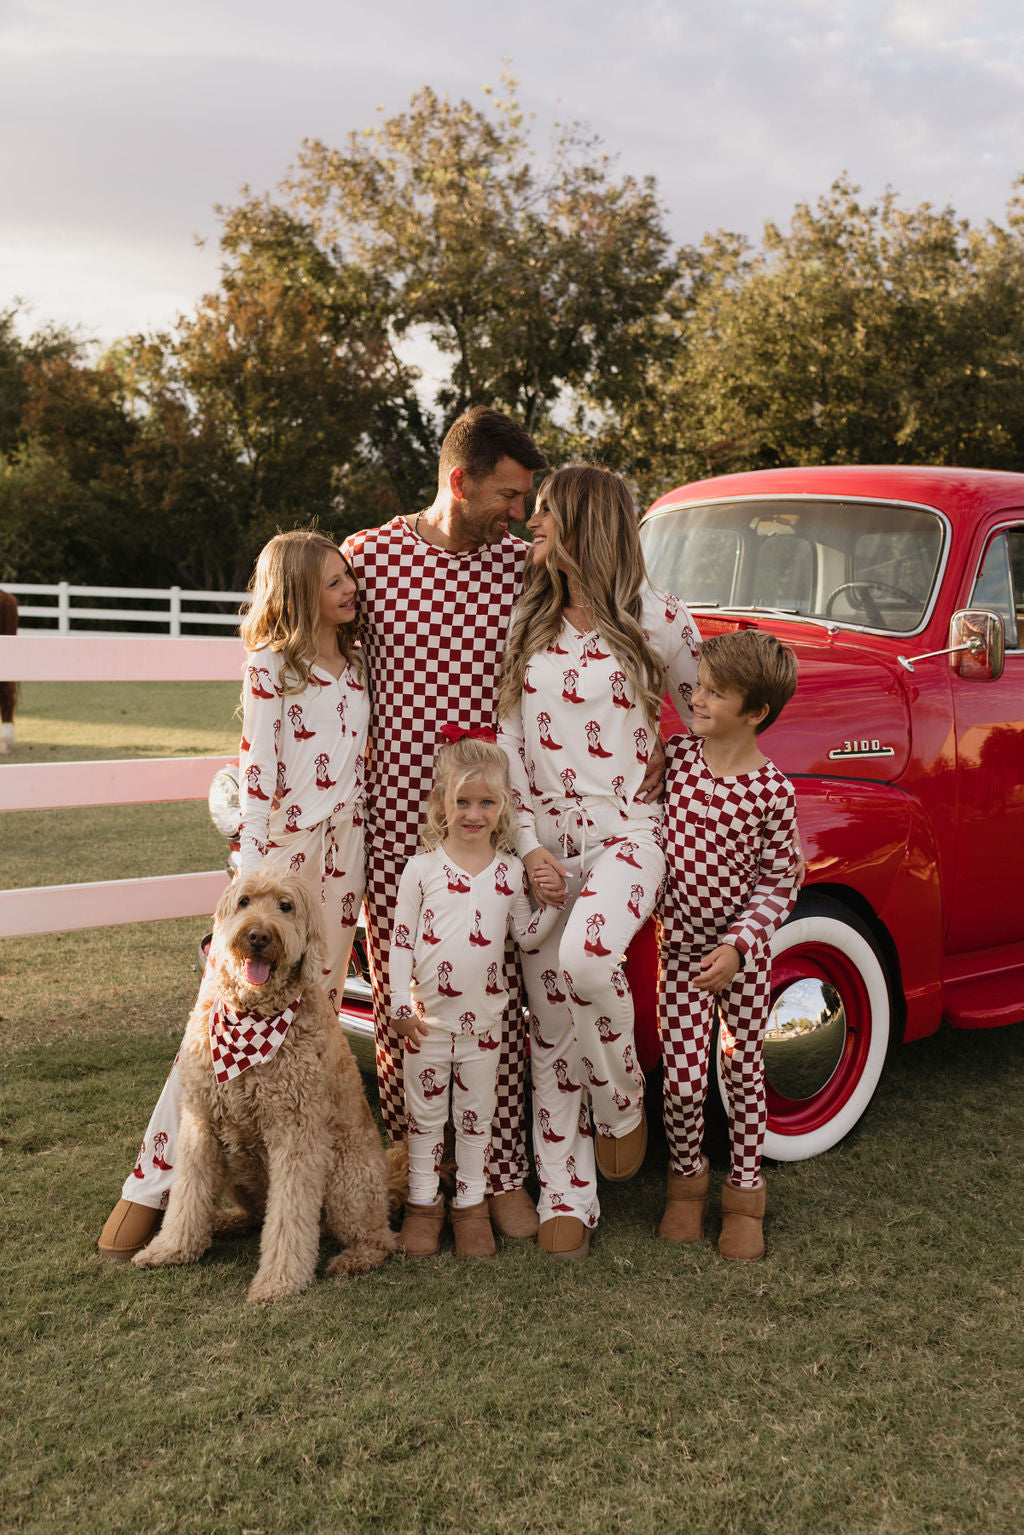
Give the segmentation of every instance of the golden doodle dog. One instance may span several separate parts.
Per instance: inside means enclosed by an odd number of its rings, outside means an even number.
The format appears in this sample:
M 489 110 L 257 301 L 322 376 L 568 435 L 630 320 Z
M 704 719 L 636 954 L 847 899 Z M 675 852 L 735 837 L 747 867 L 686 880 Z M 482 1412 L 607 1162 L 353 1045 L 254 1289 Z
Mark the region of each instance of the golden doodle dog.
M 352 1053 L 321 985 L 320 916 L 314 894 L 301 881 L 258 870 L 233 882 L 217 905 L 210 965 L 188 1024 L 179 1059 L 183 1104 L 175 1180 L 160 1232 L 132 1261 L 142 1268 L 196 1261 L 207 1248 L 215 1231 L 230 1225 L 220 1197 L 228 1192 L 249 1216 L 263 1218 L 259 1268 L 248 1292 L 249 1300 L 266 1301 L 302 1292 L 315 1276 L 322 1216 L 343 1250 L 328 1266 L 328 1274 L 356 1274 L 380 1265 L 397 1244 L 389 1225 L 386 1160 Z

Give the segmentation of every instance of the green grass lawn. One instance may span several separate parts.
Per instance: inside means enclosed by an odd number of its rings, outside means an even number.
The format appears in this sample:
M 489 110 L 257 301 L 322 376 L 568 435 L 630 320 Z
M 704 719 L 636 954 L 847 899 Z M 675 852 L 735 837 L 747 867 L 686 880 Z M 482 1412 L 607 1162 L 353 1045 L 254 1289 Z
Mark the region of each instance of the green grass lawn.
M 454 1532 L 702 1532 L 925 1535 L 1020 1531 L 1024 1515 L 1021 1420 L 1024 1397 L 1024 1209 L 1018 1164 L 1024 1139 L 1024 1027 L 937 1037 L 895 1052 L 867 1117 L 840 1147 L 813 1162 L 769 1167 L 768 1255 L 761 1265 L 725 1265 L 711 1244 L 680 1251 L 656 1240 L 666 1154 L 657 1136 L 639 1179 L 603 1190 L 604 1218 L 587 1264 L 556 1266 L 531 1246 L 508 1248 L 493 1262 L 394 1259 L 369 1277 L 326 1281 L 273 1308 L 247 1306 L 243 1296 L 256 1265 L 256 1241 L 218 1242 L 197 1266 L 146 1274 L 99 1258 L 94 1240 L 129 1167 L 194 994 L 197 920 L 0 943 L 0 1028 L 4 1029 L 0 1226 L 4 1270 L 0 1391 L 5 1423 L 0 1483 L 2 1530 Z M 28 856 L 72 878 L 93 878 L 99 855 L 82 829 L 71 854 L 56 820 L 42 815 Z M 195 705 L 194 740 L 221 728 L 229 750 L 234 728 L 212 693 L 206 719 Z M 215 867 L 217 839 L 185 852 L 183 867 Z M 57 729 L 27 688 L 22 719 Z M 82 734 L 103 724 L 83 716 L 66 749 L 90 752 Z M 144 819 L 125 838 L 162 840 Z M 129 754 L 126 725 L 111 754 Z M 9 853 L 0 853 L 4 883 L 12 883 Z M 147 733 L 145 751 L 168 746 Z

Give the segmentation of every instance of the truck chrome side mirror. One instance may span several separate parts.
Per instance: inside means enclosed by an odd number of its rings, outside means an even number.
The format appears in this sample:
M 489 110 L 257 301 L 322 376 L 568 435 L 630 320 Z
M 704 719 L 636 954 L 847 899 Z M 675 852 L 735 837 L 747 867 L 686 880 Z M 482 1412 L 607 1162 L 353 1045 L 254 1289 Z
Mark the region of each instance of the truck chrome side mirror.
M 1004 670 L 1005 632 L 1003 618 L 992 611 L 967 609 L 955 612 L 950 623 L 950 665 L 955 674 L 967 680 L 997 680 Z
M 1002 616 L 990 611 L 969 609 L 954 612 L 950 625 L 950 648 L 911 657 L 898 656 L 899 663 L 912 674 L 918 661 L 944 655 L 949 655 L 950 666 L 956 675 L 969 680 L 997 680 L 1003 673 L 1005 649 L 1005 632 Z

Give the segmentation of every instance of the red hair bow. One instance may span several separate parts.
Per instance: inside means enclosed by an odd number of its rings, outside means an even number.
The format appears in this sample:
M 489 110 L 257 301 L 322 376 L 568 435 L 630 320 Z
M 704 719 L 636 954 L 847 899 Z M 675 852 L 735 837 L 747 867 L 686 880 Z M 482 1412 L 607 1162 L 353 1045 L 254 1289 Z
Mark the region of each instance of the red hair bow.
M 450 723 L 442 726 L 441 733 L 449 744 L 454 744 L 464 739 L 479 739 L 496 745 L 497 736 L 493 728 L 487 726 L 468 729 Z

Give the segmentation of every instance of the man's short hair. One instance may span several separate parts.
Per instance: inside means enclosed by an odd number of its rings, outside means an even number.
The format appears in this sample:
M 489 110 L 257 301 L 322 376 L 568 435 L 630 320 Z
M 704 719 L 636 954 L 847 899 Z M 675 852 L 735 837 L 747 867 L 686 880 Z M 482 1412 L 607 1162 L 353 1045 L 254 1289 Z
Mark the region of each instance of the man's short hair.
M 452 470 L 460 466 L 472 479 L 481 479 L 492 473 L 501 459 L 507 456 L 526 469 L 535 471 L 547 468 L 547 461 L 523 427 L 506 415 L 479 405 L 468 410 L 458 417 L 447 432 L 441 448 L 439 463 L 439 487 L 444 487 Z
M 743 713 L 753 713 L 767 706 L 769 711 L 755 729 L 758 735 L 772 724 L 795 693 L 797 684 L 796 658 L 792 650 L 769 633 L 754 629 L 742 629 L 705 639 L 699 646 L 698 665 L 703 667 L 716 687 L 738 691 L 743 697 Z

